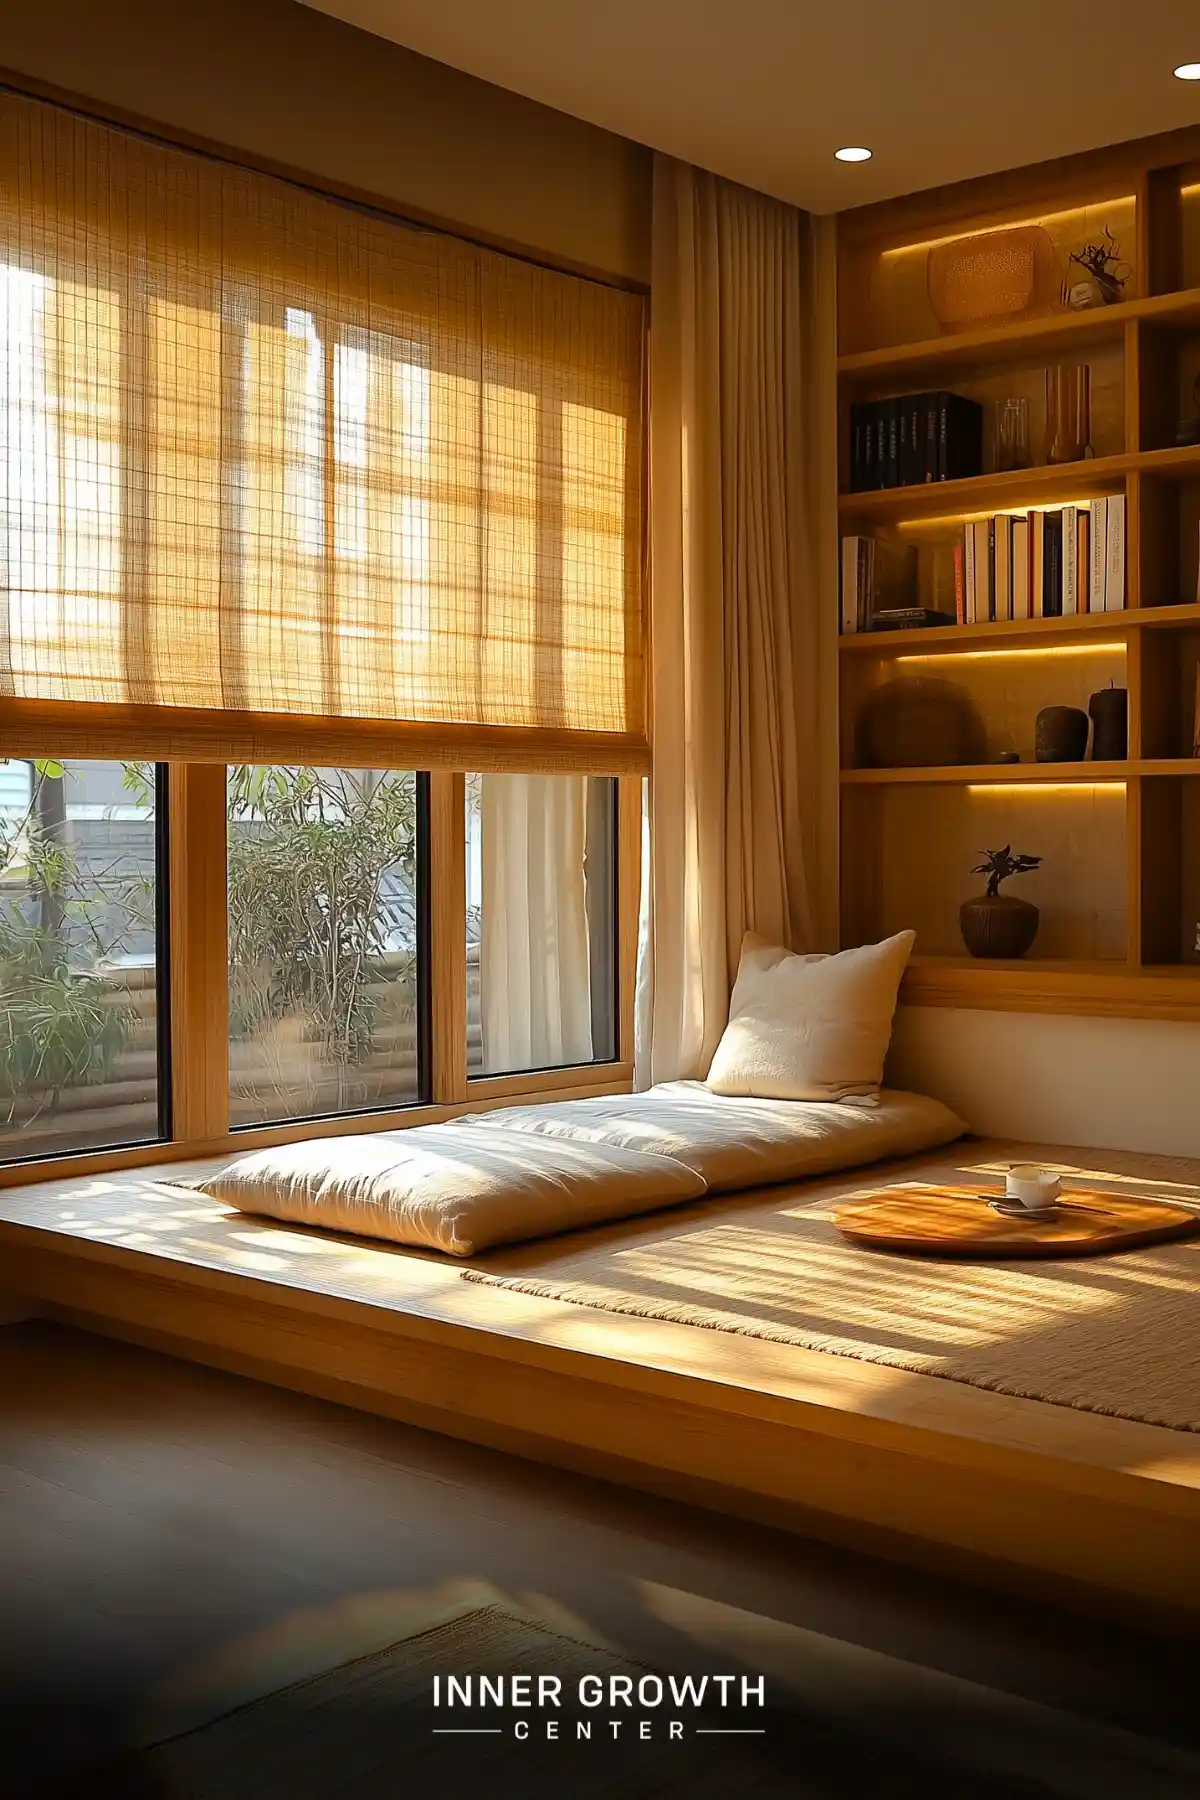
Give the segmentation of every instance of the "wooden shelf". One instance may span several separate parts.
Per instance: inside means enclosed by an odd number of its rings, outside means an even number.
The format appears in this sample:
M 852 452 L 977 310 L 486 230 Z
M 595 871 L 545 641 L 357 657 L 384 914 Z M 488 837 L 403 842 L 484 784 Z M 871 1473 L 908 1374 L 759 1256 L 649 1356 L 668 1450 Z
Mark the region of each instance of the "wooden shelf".
M 1174 764 L 1146 764 L 1125 760 L 1113 762 L 1081 762 L 957 765 L 921 767 L 842 769 L 840 779 L 843 785 L 1002 784 L 1060 784 L 1067 782 L 1086 785 L 1101 782 L 1124 781 L 1141 773 L 1174 773 Z M 1200 773 L 1200 760 L 1192 766 Z
M 1177 481 L 1185 481 L 1200 478 L 1200 446 L 1189 445 L 1153 450 L 1143 450 L 1130 459 L 1134 471 L 1144 476 Z
M 1111 635 L 1115 639 L 1122 639 L 1128 627 L 1151 623 L 1191 623 L 1180 615 L 1196 613 L 1196 622 L 1200 624 L 1200 609 L 1178 607 L 1081 614 L 1060 618 L 989 622 L 957 626 L 934 626 L 909 630 L 854 633 L 838 638 L 840 654 L 886 656 L 906 653 L 912 647 L 948 655 L 985 650 L 989 645 L 999 648 L 1027 645 L 1049 648 L 1064 641 L 1077 641 L 1081 634 Z M 1178 615 L 1170 620 L 1146 619 L 1146 611 Z
M 1139 627 L 1148 628 L 1195 627 L 1200 625 L 1200 604 L 1188 603 L 1144 608 L 1130 611 L 1125 615 Z
M 1127 476 L 1136 473 L 1174 480 L 1200 479 L 1200 445 L 1151 450 L 978 476 L 960 480 L 839 494 L 839 515 L 844 519 L 888 523 L 989 514 L 1120 492 Z
M 1119 962 L 1078 962 L 1028 958 L 1013 962 L 944 956 L 913 956 L 901 987 L 901 1002 L 909 1005 L 976 1008 L 993 1011 L 1020 1011 L 1115 1017 L 1136 1017 L 1183 1021 L 1200 1021 L 1200 968 L 1182 964 L 1135 968 Z
M 993 959 L 975 958 L 966 953 L 951 955 L 918 953 L 910 958 L 909 969 L 931 972 L 961 971 L 1006 972 L 1028 972 L 1085 977 L 1131 973 L 1125 963 L 1115 958 L 1080 959 L 1046 958 L 1031 954 L 1015 959 Z
M 930 374 L 939 375 L 964 366 L 1083 352 L 1095 344 L 1121 339 L 1127 325 L 1142 322 L 1170 327 L 1200 326 L 1200 288 L 1076 312 L 1050 314 L 1042 318 L 844 355 L 838 358 L 838 373 L 851 388 L 876 388 Z

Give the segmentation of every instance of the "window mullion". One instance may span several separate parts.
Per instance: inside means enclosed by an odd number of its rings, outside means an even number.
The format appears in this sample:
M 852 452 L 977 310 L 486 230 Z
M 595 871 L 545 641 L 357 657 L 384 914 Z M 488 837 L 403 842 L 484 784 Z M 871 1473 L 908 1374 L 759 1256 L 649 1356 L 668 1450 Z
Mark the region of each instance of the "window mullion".
M 643 833 L 643 779 L 639 776 L 622 776 L 617 781 L 618 808 L 616 860 L 618 971 L 618 1014 L 617 1057 L 622 1064 L 632 1064 L 634 1058 L 635 1002 L 642 877 Z
M 171 765 L 169 776 L 170 999 L 173 1138 L 177 1141 L 199 1144 L 227 1138 L 229 1127 L 229 1087 L 226 828 L 226 770 L 223 764 Z
M 463 774 L 433 772 L 430 777 L 429 851 L 431 1043 L 432 1101 L 439 1105 L 459 1104 L 467 1099 L 466 896 L 465 783 Z

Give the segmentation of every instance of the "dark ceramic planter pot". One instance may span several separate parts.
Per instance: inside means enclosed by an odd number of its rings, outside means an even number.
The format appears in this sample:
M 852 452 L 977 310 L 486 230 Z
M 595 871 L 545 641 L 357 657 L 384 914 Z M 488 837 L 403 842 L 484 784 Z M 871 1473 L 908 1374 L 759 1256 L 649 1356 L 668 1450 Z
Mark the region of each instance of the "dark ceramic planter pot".
M 973 957 L 1015 959 L 1025 954 L 1034 943 L 1041 915 L 1037 906 L 1016 897 L 1001 894 L 994 896 L 983 895 L 963 902 L 960 908 L 960 927 L 967 950 Z

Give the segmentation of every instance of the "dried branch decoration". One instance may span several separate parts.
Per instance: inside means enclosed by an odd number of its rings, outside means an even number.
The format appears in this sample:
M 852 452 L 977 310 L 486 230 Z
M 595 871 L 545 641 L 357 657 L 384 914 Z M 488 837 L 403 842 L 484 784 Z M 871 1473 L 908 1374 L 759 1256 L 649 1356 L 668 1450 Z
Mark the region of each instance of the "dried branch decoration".
M 1104 242 L 1087 243 L 1079 253 L 1069 252 L 1068 262 L 1077 264 L 1094 280 L 1105 303 L 1112 304 L 1122 300 L 1128 273 L 1120 275 L 1119 270 L 1128 266 L 1123 263 L 1119 247 L 1109 228 L 1104 226 Z

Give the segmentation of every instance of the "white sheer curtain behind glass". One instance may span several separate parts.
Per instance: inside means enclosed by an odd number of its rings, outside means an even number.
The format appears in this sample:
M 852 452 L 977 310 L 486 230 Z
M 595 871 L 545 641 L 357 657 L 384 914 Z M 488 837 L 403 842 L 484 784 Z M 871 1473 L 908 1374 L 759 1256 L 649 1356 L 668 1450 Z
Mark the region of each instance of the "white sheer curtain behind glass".
M 654 755 L 651 788 L 650 902 L 639 986 L 638 1081 L 703 1075 L 727 1018 L 730 985 L 746 929 L 797 949 L 814 942 L 808 886 L 818 833 L 821 708 L 817 587 L 811 544 L 808 395 L 810 325 L 809 220 L 795 209 L 673 160 L 656 157 L 650 349 L 650 454 Z
M 468 778 L 468 906 L 468 1020 L 469 1066 L 473 1074 L 512 1072 L 610 1060 L 615 1054 L 612 825 L 613 789 L 610 780 L 567 775 L 487 775 Z

